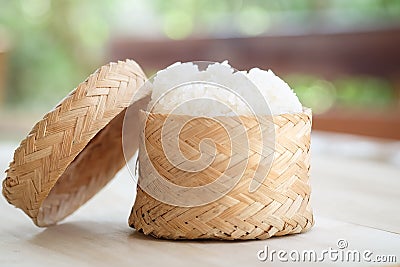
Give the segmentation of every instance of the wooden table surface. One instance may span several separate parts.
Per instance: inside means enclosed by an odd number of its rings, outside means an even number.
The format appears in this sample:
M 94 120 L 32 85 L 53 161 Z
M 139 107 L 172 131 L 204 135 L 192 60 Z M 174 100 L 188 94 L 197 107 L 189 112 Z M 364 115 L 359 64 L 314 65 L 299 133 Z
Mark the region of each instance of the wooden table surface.
M 268 246 L 269 250 L 299 251 L 314 250 L 319 253 L 330 248 L 338 249 L 337 243 L 340 238 L 347 241 L 348 247 L 344 250 L 372 251 L 371 259 L 379 255 L 395 256 L 398 264 L 400 263 L 400 143 L 333 134 L 315 133 L 313 137 L 312 178 L 312 201 L 316 222 L 315 226 L 307 233 L 263 240 L 236 242 L 208 241 L 175 241 L 159 240 L 139 234 L 127 226 L 127 219 L 135 197 L 135 185 L 127 170 L 123 169 L 108 186 L 74 214 L 59 225 L 44 229 L 38 228 L 20 211 L 7 204 L 4 199 L 0 199 L 0 266 L 173 266 L 260 266 L 270 264 L 269 260 L 263 262 L 258 260 L 257 252 Z M 2 142 L 0 146 L 0 169 L 5 171 L 16 144 Z M 358 263 L 350 262 L 350 265 L 378 266 L 383 263 L 362 261 Z M 336 265 L 341 261 L 334 262 L 327 259 L 322 263 Z M 275 258 L 273 264 L 285 264 Z M 299 265 L 308 266 L 309 262 L 304 262 Z M 385 263 L 391 265 L 396 263 Z

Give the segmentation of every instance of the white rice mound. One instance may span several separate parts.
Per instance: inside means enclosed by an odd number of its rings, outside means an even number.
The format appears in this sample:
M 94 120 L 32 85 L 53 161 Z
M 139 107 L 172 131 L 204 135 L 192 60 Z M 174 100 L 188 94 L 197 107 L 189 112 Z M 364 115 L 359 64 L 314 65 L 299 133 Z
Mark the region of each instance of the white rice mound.
M 151 84 L 152 90 L 151 101 L 148 108 L 151 112 L 158 113 L 173 113 L 196 116 L 209 116 L 258 115 L 268 114 L 277 115 L 288 113 L 298 113 L 302 112 L 302 105 L 296 95 L 287 83 L 277 76 L 270 70 L 266 71 L 258 68 L 254 68 L 249 71 L 235 71 L 225 60 L 224 62 L 211 64 L 204 70 L 200 71 L 197 65 L 190 63 L 183 63 L 178 62 L 161 71 L 157 72 Z M 211 83 L 219 84 L 231 90 L 229 90 L 203 83 L 197 83 L 192 81 L 205 81 Z M 199 101 L 199 99 L 210 99 L 213 101 Z M 269 111 L 265 104 L 265 101 L 268 103 Z

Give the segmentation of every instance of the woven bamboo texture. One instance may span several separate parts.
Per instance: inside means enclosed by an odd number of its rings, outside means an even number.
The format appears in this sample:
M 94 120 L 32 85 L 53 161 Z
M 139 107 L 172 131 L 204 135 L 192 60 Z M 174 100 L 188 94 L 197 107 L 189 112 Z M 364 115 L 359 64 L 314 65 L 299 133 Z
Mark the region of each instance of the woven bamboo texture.
M 311 190 L 309 182 L 310 168 L 310 154 L 311 110 L 306 108 L 301 114 L 286 114 L 273 117 L 273 127 L 275 131 L 275 148 L 274 157 L 269 173 L 262 183 L 255 192 L 249 192 L 249 186 L 251 178 L 250 170 L 260 163 L 260 158 L 254 157 L 254 162 L 250 156 L 248 167 L 243 176 L 230 192 L 217 200 L 201 206 L 191 207 L 185 207 L 167 204 L 153 197 L 138 186 L 136 199 L 129 218 L 129 225 L 147 235 L 170 239 L 265 239 L 275 236 L 304 232 L 311 228 L 314 222 L 310 202 L 310 196 Z M 139 183 L 148 176 L 145 164 L 152 164 L 164 178 L 178 185 L 185 186 L 198 186 L 208 184 L 214 180 L 224 171 L 226 158 L 235 156 L 226 152 L 225 133 L 216 131 L 216 128 L 208 123 L 192 123 L 187 129 L 183 128 L 179 136 L 181 144 L 185 144 L 197 148 L 200 140 L 212 133 L 212 138 L 217 144 L 217 156 L 210 167 L 196 173 L 186 172 L 169 164 L 163 152 L 163 146 L 160 139 L 163 125 L 167 115 L 150 113 L 144 125 L 146 129 L 142 134 L 139 156 Z M 245 122 L 250 141 L 254 132 L 251 125 L 255 125 L 254 118 L 248 117 Z M 145 146 L 151 163 L 144 162 L 141 158 Z M 260 150 L 254 149 L 252 155 L 257 155 Z
M 15 151 L 14 158 L 6 172 L 7 176 L 3 183 L 3 194 L 10 203 L 23 210 L 33 221 L 37 226 L 46 226 L 56 223 L 73 212 L 101 189 L 125 163 L 124 156 L 122 152 L 121 131 L 123 119 L 126 108 L 130 103 L 142 97 L 135 94 L 145 81 L 145 75 L 137 63 L 131 60 L 108 64 L 98 69 L 74 90 L 58 105 L 37 123 Z M 132 144 L 134 149 L 137 144 Z

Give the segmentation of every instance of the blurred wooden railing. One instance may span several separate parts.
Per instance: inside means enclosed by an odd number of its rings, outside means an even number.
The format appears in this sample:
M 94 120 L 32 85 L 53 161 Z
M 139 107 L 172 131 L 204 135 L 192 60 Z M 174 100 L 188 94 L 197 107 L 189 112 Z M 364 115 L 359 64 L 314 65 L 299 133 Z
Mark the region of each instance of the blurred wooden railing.
M 180 41 L 162 40 L 151 40 L 116 38 L 110 43 L 109 56 L 111 60 L 131 58 L 139 62 L 146 71 L 152 72 L 165 67 L 177 61 L 195 61 L 199 60 L 214 61 L 220 61 L 228 59 L 231 64 L 239 69 L 248 69 L 253 67 L 272 68 L 279 76 L 292 73 L 312 74 L 327 79 L 333 79 L 342 75 L 370 75 L 387 79 L 395 86 L 398 96 L 397 100 L 400 104 L 400 27 L 370 31 L 286 36 L 268 36 L 249 38 L 208 39 L 189 39 Z M 400 139 L 400 109 L 398 104 L 395 108 L 383 114 L 367 110 L 363 112 L 346 112 L 346 110 L 335 110 L 314 117 L 314 129 L 358 134 L 389 138 Z

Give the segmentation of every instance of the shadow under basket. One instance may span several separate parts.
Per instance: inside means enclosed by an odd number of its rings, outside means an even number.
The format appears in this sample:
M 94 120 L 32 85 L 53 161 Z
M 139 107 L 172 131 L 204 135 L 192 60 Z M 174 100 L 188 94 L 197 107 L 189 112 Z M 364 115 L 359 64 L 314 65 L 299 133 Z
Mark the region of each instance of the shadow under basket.
M 183 170 L 170 163 L 163 151 L 164 145 L 162 144 L 163 126 L 168 116 L 177 116 L 172 120 L 179 121 L 179 115 L 170 115 L 142 112 L 141 116 L 142 130 L 139 149 L 139 176 L 136 199 L 129 218 L 129 225 L 144 234 L 167 239 L 214 239 L 235 240 L 266 239 L 271 237 L 304 232 L 310 229 L 314 223 L 310 200 L 310 139 L 312 119 L 311 110 L 305 107 L 302 113 L 286 114 L 270 117 L 274 139 L 274 148 L 271 161 L 264 161 L 257 145 L 249 145 L 250 153 L 241 157 L 248 160 L 248 164 L 240 178 L 228 192 L 216 200 L 198 206 L 176 205 L 164 201 L 145 189 L 152 182 L 146 182 L 152 174 L 151 168 L 155 169 L 163 178 L 176 185 L 189 187 L 204 186 L 216 180 L 221 173 L 226 172 L 228 159 L 238 159 L 226 143 L 226 128 L 213 126 L 212 122 L 200 121 L 205 118 L 190 121 L 188 127 L 182 127 L 179 136 L 180 151 L 186 158 L 193 159 L 201 146 L 200 141 L 209 138 L 213 140 L 217 153 L 210 167 L 195 173 Z M 252 178 L 251 172 L 260 165 L 269 170 L 254 192 L 248 189 Z M 257 140 L 253 125 L 256 125 L 254 117 L 240 116 L 250 143 Z M 152 190 L 159 196 L 168 198 L 169 192 L 162 192 L 162 188 L 153 185 Z M 227 125 L 234 125 L 235 118 L 231 117 L 232 121 L 227 117 Z

